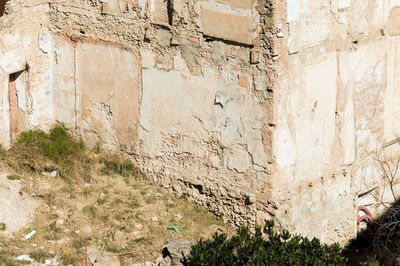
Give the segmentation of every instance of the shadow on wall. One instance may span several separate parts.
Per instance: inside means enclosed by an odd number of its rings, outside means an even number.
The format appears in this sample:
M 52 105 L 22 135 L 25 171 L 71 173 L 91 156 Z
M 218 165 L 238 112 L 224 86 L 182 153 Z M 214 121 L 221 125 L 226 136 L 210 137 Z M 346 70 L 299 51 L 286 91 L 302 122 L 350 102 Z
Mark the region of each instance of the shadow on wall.
M 360 210 L 358 219 L 361 223 L 364 222 L 368 223 L 368 227 L 360 232 L 358 234 L 357 238 L 350 243 L 344 250 L 344 254 L 349 260 L 347 265 L 400 265 L 400 201 L 396 201 L 395 203 L 387 207 L 385 212 L 379 217 L 375 219 L 369 215 L 367 211 Z
M 8 0 L 0 0 L 0 17 L 4 15 L 5 7 L 5 5 Z

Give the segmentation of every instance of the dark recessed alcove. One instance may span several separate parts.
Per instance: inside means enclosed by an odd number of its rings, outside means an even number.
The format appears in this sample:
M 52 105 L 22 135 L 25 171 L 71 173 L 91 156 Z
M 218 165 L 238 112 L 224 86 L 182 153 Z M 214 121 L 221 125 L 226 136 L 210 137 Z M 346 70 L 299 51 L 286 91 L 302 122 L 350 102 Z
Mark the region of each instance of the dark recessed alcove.
M 0 17 L 4 15 L 5 7 L 5 5 L 8 0 L 0 0 Z

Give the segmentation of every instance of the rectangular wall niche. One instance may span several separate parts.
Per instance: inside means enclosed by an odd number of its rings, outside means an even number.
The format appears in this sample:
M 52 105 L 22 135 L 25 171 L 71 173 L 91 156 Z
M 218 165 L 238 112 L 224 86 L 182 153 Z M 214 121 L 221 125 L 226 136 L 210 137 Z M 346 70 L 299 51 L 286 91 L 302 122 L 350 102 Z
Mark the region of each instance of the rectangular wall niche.
M 26 129 L 27 105 L 27 93 L 29 89 L 27 75 L 28 77 L 27 71 L 22 71 L 10 74 L 9 79 L 9 103 L 10 125 L 10 138 L 12 143 L 16 140 L 17 134 Z

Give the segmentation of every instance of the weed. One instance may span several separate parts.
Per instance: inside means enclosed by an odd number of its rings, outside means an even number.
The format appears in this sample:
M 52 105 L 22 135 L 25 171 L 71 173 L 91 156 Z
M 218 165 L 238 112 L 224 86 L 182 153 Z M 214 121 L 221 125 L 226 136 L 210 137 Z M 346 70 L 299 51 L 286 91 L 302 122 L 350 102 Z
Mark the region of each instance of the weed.
M 88 206 L 87 206 L 83 208 L 83 212 L 89 215 L 93 218 L 94 218 L 98 215 L 98 211 L 96 207 L 92 205 Z
M 101 153 L 102 149 L 101 144 L 100 142 L 96 142 L 95 146 L 93 147 L 93 151 L 96 155 L 97 154 Z
M 139 243 L 145 243 L 150 241 L 150 239 L 145 237 L 140 237 L 138 238 L 133 240 L 128 243 L 128 245 L 133 245 Z
M 4 157 L 6 155 L 6 151 L 2 145 L 0 143 L 0 157 Z
M 116 206 L 121 204 L 124 202 L 119 198 L 115 199 L 112 203 L 112 206 Z
M 21 133 L 18 137 L 16 142 L 8 153 L 10 157 L 8 161 L 10 165 L 21 166 L 35 172 L 54 170 L 58 170 L 59 176 L 70 182 L 72 177 L 76 177 L 76 171 L 86 167 L 80 163 L 84 160 L 85 154 L 84 152 L 85 148 L 83 141 L 74 138 L 63 125 L 56 125 L 47 133 L 40 129 L 26 131 Z M 84 173 L 80 175 L 87 179 L 90 174 L 89 170 L 82 169 Z
M 139 212 L 137 212 L 134 217 L 135 219 L 140 220 L 142 219 L 143 215 L 143 213 Z
M 1 254 L 0 255 L 0 265 L 11 266 L 15 266 L 17 265 L 16 261 L 13 260 L 6 257 L 5 255 Z
M 61 228 L 56 225 L 56 222 L 52 222 L 45 230 L 47 234 L 46 233 L 46 238 L 49 240 L 57 240 L 61 238 L 62 236 L 62 232 Z
M 93 188 L 89 187 L 84 187 L 82 192 L 84 196 L 90 196 L 93 191 Z
M 151 204 L 155 202 L 157 199 L 157 198 L 156 194 L 153 194 L 151 195 L 145 199 L 145 200 L 147 204 Z
M 121 252 L 122 251 L 122 247 L 121 244 L 118 243 L 113 241 L 107 240 L 105 244 L 105 248 L 108 252 L 117 253 Z
M 101 197 L 97 199 L 96 203 L 99 205 L 105 204 L 104 203 L 108 200 L 104 197 Z
M 50 254 L 41 249 L 38 249 L 40 250 L 30 252 L 29 255 L 31 258 L 38 262 L 44 263 L 46 258 L 50 257 Z
M 66 253 L 65 253 L 61 256 L 61 260 L 63 263 L 63 265 L 78 265 L 79 259 L 70 254 Z
M 115 154 L 105 154 L 107 155 L 101 157 L 100 162 L 104 165 L 101 169 L 101 171 L 105 174 L 109 175 L 114 174 L 120 175 L 125 177 L 130 176 L 134 173 L 135 168 L 133 164 L 130 160 L 124 159 L 119 156 Z
M 0 225 L 0 231 L 6 231 L 7 228 L 5 223 L 3 222 L 1 222 Z
M 121 244 L 120 244 L 115 241 L 114 242 L 114 237 L 112 233 L 111 232 L 107 232 L 104 241 L 105 241 L 104 245 L 106 250 L 110 252 L 117 253 L 121 251 L 122 249 L 122 248 Z
M 179 197 L 179 199 L 187 199 L 187 198 L 185 194 L 181 194 Z
M 72 243 L 72 245 L 77 251 L 82 250 L 80 249 L 86 246 L 84 245 L 86 245 L 90 246 L 92 243 L 92 238 L 90 237 L 88 238 L 84 238 L 74 239 Z
M 203 210 L 200 206 L 196 205 L 192 208 L 194 209 L 191 211 L 195 214 L 198 214 L 202 212 Z
M 80 141 L 76 140 L 71 136 L 66 128 L 62 125 L 55 125 L 50 131 L 49 133 L 46 133 L 40 129 L 27 131 L 20 134 L 17 140 L 17 144 L 26 144 L 31 145 L 39 150 L 42 155 L 47 158 L 58 164 L 66 161 L 68 165 L 68 159 L 73 155 L 77 155 L 84 147 L 83 141 L 81 139 Z
M 12 181 L 19 180 L 21 180 L 21 177 L 17 175 L 8 175 L 7 178 L 8 179 Z
M 140 203 L 138 199 L 136 197 L 132 197 L 128 203 L 128 207 L 133 208 L 135 208 L 140 207 Z

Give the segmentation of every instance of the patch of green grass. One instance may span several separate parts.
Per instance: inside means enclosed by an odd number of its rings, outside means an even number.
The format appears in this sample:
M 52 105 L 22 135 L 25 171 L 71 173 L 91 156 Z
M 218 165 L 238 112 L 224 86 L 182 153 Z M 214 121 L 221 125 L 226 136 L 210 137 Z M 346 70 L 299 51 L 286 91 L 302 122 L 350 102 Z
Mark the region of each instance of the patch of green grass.
M 104 164 L 103 165 L 101 169 L 101 171 L 105 174 L 109 175 L 114 174 L 120 175 L 126 177 L 134 175 L 134 173 L 138 171 L 137 170 L 131 160 L 121 158 L 121 157 L 116 154 L 106 154 L 100 158 L 100 163 Z
M 21 180 L 21 177 L 17 175 L 8 175 L 7 178 L 8 179 L 12 181 L 19 180 Z
M 45 157 L 58 164 L 65 162 L 69 164 L 72 157 L 79 154 L 84 148 L 84 144 L 82 140 L 77 140 L 71 136 L 66 127 L 62 125 L 55 125 L 50 131 L 49 133 L 45 133 L 44 131 L 39 129 L 22 132 L 19 136 L 17 140 L 17 144 L 24 144 L 32 146 L 38 149 L 41 154 Z
M 6 151 L 2 145 L 0 143 L 0 157 L 2 157 L 6 155 Z
M 0 265 L 11 266 L 15 266 L 17 265 L 16 261 L 13 260 L 6 257 L 5 255 L 1 254 L 0 255 Z
M 6 231 L 7 227 L 5 223 L 3 222 L 1 222 L 0 225 L 0 231 Z

